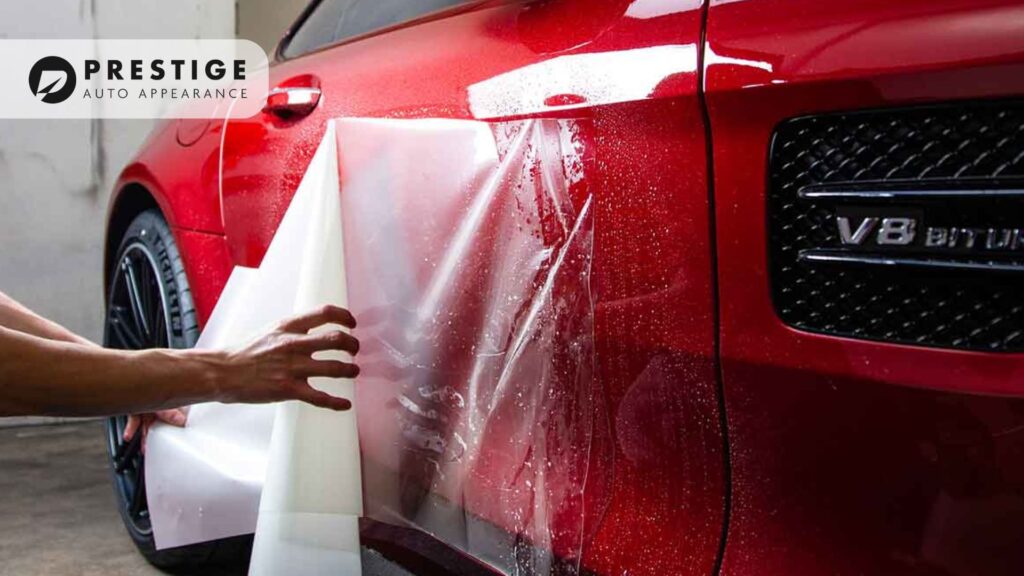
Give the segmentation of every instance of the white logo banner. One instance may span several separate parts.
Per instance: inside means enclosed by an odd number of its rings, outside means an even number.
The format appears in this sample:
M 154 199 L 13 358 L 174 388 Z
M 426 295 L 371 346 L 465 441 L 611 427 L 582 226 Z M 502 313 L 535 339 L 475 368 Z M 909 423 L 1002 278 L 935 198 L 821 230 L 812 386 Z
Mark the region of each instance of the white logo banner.
M 245 40 L 5 40 L 0 40 L 0 73 L 5 89 L 0 92 L 0 118 L 208 118 L 230 116 L 240 118 L 253 116 L 263 108 L 268 92 L 268 60 L 263 50 L 253 42 Z

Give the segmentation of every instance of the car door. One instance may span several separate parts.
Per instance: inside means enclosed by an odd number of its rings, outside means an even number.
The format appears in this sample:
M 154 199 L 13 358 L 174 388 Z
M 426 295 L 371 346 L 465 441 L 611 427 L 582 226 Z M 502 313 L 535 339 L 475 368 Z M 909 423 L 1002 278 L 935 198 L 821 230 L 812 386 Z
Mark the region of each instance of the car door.
M 533 118 L 571 119 L 586 128 L 578 135 L 589 159 L 585 179 L 594 200 L 595 235 L 591 287 L 594 291 L 596 365 L 593 414 L 553 414 L 553 419 L 591 418 L 595 426 L 587 444 L 588 472 L 573 489 L 584 497 L 574 517 L 554 519 L 546 528 L 584 524 L 576 542 L 566 547 L 556 543 L 555 556 L 576 567 L 605 574 L 708 574 L 716 563 L 724 521 L 725 467 L 715 344 L 716 335 L 705 128 L 699 99 L 702 4 L 696 1 L 628 0 L 485 1 L 428 3 L 436 12 L 408 8 L 420 3 L 323 0 L 309 9 L 283 44 L 271 77 L 271 91 L 295 96 L 279 96 L 281 108 L 227 124 L 223 141 L 221 195 L 227 239 L 236 264 L 257 266 L 331 118 L 443 118 L 510 122 Z M 545 494 L 522 480 L 501 480 L 485 467 L 470 482 L 496 486 L 493 498 L 447 503 L 452 517 L 483 519 L 505 559 L 482 553 L 488 545 L 449 537 L 443 526 L 419 524 L 414 526 L 502 571 L 515 569 L 518 551 L 534 546 L 515 508 L 502 505 L 505 493 Z M 363 465 L 387 461 L 363 436 Z
M 1021 98 L 1024 93 L 1024 13 L 1019 2 L 931 1 L 822 3 L 797 0 L 713 1 L 708 14 L 706 84 L 713 140 L 720 280 L 722 365 L 732 469 L 732 511 L 723 574 L 1020 574 L 1024 568 L 1024 466 L 1024 400 L 1020 276 L 1011 272 L 1020 260 L 999 237 L 1021 225 L 1020 201 L 1011 183 L 1022 175 Z

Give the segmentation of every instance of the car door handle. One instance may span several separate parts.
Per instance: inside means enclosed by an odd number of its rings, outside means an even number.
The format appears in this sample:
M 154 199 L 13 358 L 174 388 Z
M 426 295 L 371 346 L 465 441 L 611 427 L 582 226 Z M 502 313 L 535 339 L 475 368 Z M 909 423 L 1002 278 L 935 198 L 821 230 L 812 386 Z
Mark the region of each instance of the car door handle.
M 321 96 L 321 89 L 316 87 L 279 87 L 269 91 L 263 111 L 280 117 L 291 118 L 305 116 L 311 113 L 318 106 Z

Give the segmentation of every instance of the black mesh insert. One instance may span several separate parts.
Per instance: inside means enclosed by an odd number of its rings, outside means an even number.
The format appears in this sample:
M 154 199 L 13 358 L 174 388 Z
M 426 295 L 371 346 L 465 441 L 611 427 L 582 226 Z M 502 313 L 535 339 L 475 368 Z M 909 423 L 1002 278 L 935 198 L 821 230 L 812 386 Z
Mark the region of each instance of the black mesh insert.
M 788 120 L 778 126 L 771 146 L 768 198 L 769 251 L 773 301 L 781 320 L 800 329 L 857 338 L 928 346 L 1008 352 L 1024 350 L 1024 273 L 994 271 L 994 263 L 1024 264 L 1024 249 L 1001 254 L 976 252 L 942 255 L 976 265 L 970 270 L 809 262 L 799 259 L 803 250 L 849 250 L 840 241 L 835 218 L 842 209 L 883 212 L 894 209 L 918 213 L 931 225 L 1024 228 L 1024 197 L 982 198 L 921 197 L 896 199 L 800 198 L 799 191 L 807 186 L 893 187 L 925 190 L 959 188 L 1024 188 L 1024 102 L 1003 101 L 825 115 Z M 899 247 L 899 254 L 913 255 L 913 247 Z M 885 247 L 874 251 L 885 255 Z

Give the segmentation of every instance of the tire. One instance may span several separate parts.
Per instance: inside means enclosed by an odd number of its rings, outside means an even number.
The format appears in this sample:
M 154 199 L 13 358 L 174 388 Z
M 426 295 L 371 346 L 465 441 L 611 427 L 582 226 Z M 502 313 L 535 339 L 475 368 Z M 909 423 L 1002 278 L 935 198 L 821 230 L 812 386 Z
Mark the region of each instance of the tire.
M 171 231 L 158 209 L 150 209 L 138 214 L 128 227 L 120 242 L 108 282 L 108 296 L 103 345 L 110 348 L 137 349 L 160 347 L 189 348 L 195 345 L 200 332 L 196 314 L 183 264 Z M 205 566 L 236 566 L 243 571 L 251 551 L 252 535 L 164 550 L 156 550 L 145 497 L 144 460 L 137 441 L 125 442 L 121 436 L 128 416 L 115 416 L 107 421 L 106 437 L 115 498 L 121 517 L 129 535 L 141 554 L 153 565 L 165 569 Z

